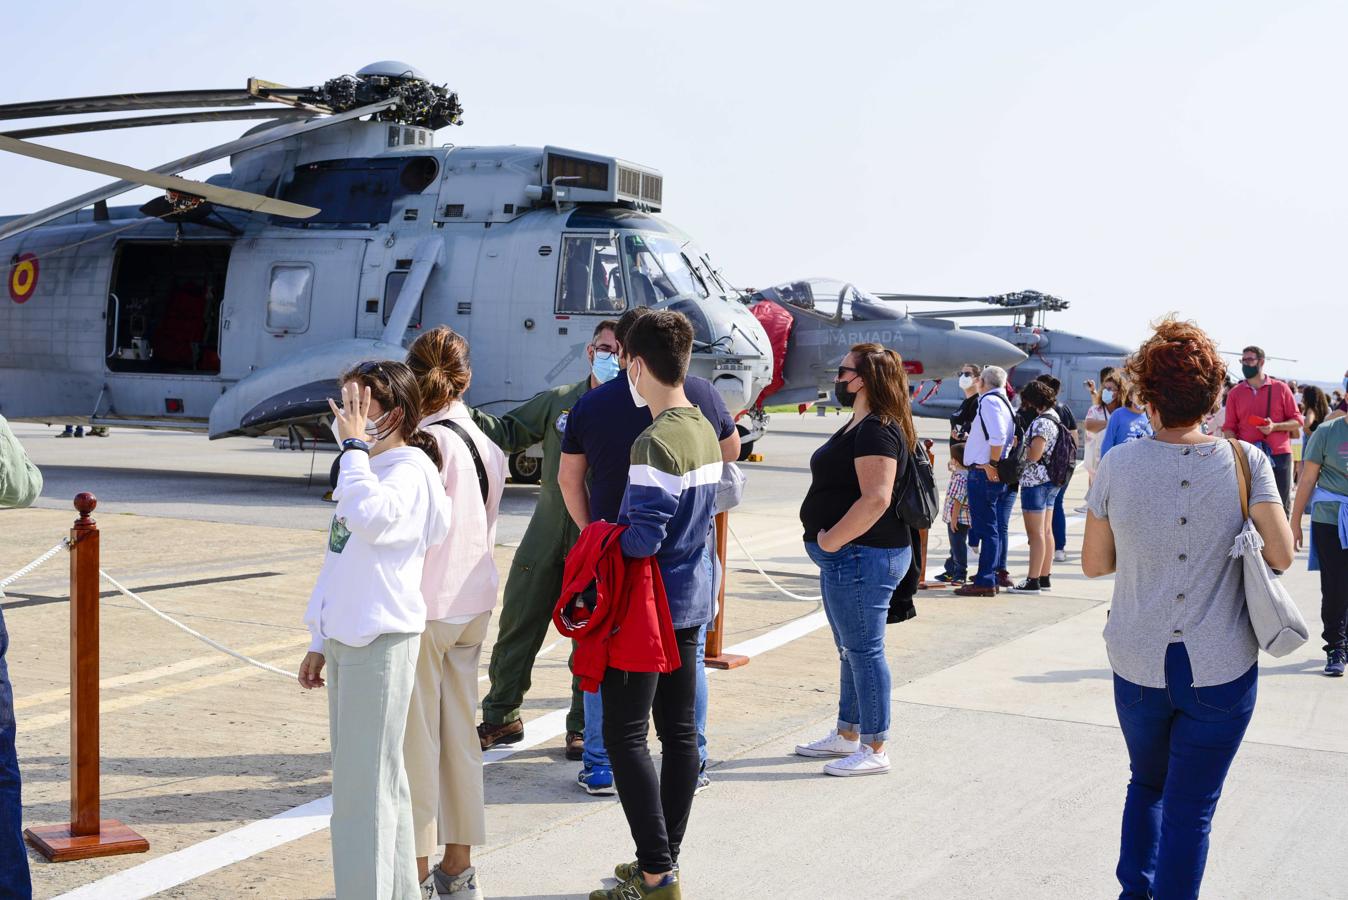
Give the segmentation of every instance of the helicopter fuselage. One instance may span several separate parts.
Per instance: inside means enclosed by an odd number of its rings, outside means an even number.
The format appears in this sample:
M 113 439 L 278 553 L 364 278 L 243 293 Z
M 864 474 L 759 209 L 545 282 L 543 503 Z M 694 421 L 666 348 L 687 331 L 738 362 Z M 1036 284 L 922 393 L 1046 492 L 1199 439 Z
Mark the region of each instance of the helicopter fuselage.
M 613 159 L 548 147 L 434 147 L 426 129 L 354 120 L 233 157 L 231 173 L 210 182 L 302 201 L 323 210 L 310 221 L 275 220 L 204 206 L 156 219 L 130 207 L 79 212 L 0 243 L 0 255 L 10 261 L 10 301 L 0 300 L 0 412 L 12 419 L 192 428 L 217 436 L 276 433 L 320 437 L 326 401 L 342 368 L 364 358 L 402 358 L 405 344 L 426 328 L 447 323 L 471 342 L 474 375 L 467 401 L 499 412 L 550 386 L 583 378 L 589 369 L 585 350 L 596 324 L 634 305 L 665 306 L 688 313 L 698 338 L 691 371 L 712 380 L 734 415 L 748 409 L 771 377 L 772 358 L 763 328 L 683 234 L 656 214 L 664 187 L 656 172 Z

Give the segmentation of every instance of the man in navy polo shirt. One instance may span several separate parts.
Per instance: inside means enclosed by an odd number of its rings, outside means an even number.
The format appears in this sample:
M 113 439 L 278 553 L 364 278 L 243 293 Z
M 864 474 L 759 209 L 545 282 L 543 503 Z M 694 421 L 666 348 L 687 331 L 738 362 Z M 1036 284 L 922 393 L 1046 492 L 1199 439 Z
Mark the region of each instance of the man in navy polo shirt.
M 648 408 L 636 406 L 625 372 L 588 392 L 571 409 L 563 439 L 558 481 L 568 512 L 582 530 L 592 521 L 616 522 L 627 483 L 632 445 L 653 420 Z M 585 749 L 578 783 L 591 794 L 613 793 L 612 774 L 602 735 L 602 702 L 600 692 L 583 694 L 585 706 Z M 721 396 L 707 380 L 689 375 L 684 382 L 684 391 L 716 431 L 724 463 L 738 460 L 741 445 L 737 429 Z M 707 692 L 704 668 L 697 671 L 696 710 L 699 753 L 704 767 L 698 778 L 699 791 L 709 783 L 705 773 Z M 646 307 L 636 307 L 623 314 L 615 330 L 621 367 L 626 370 L 628 359 L 623 341 L 635 322 L 652 311 Z M 719 563 L 709 534 L 708 541 L 713 568 L 713 591 L 720 583 Z M 702 655 L 707 630 L 704 626 L 699 637 L 698 658 Z

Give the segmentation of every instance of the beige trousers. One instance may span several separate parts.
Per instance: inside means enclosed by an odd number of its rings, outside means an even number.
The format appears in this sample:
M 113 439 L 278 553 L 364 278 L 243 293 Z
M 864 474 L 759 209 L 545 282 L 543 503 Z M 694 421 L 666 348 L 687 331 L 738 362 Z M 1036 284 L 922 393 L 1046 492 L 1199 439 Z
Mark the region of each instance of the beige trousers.
M 420 899 L 414 853 L 411 805 L 402 751 L 419 643 L 419 634 L 383 634 L 364 647 L 353 647 L 331 639 L 325 640 L 326 676 L 330 716 L 333 809 L 330 827 L 334 875 L 337 900 L 416 900 Z
M 478 701 L 478 665 L 492 612 L 486 612 L 463 624 L 428 621 L 416 664 L 415 684 L 409 709 L 403 755 L 411 788 L 416 857 L 428 857 L 443 844 L 482 845 L 486 842 L 482 755 L 475 726 Z

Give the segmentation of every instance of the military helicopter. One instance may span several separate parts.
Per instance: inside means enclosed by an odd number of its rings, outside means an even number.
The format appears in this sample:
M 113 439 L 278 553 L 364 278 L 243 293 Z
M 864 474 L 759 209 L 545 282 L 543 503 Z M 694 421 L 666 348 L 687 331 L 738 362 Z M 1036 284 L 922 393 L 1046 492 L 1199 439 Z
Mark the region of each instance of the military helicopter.
M 1000 295 L 981 297 L 890 294 L 878 295 L 884 303 L 900 306 L 913 303 L 982 304 L 988 308 L 924 310 L 910 314 L 920 321 L 943 321 L 956 318 L 1012 316 L 1019 320 L 1009 325 L 969 326 L 968 330 L 995 337 L 1014 345 L 1029 356 L 1025 361 L 1008 368 L 1011 386 L 1018 390 L 1043 373 L 1053 374 L 1062 384 L 1060 399 L 1081 417 L 1094 401 L 1086 381 L 1098 382 L 1101 368 L 1121 366 L 1131 350 L 1121 345 L 1049 328 L 1045 324 L 1046 313 L 1068 309 L 1070 302 L 1032 289 Z M 934 380 L 918 386 L 913 406 L 916 415 L 946 419 L 957 411 L 965 396 L 955 381 Z M 969 358 L 966 362 L 1002 365 L 993 361 Z
M 972 361 L 1011 367 L 1027 359 L 1027 353 L 999 336 L 961 327 L 953 321 L 910 313 L 902 304 L 884 300 L 897 295 L 873 295 L 851 284 L 828 278 L 808 278 L 751 292 L 748 297 L 753 313 L 763 322 L 778 358 L 774 379 L 760 398 L 776 404 L 791 403 L 809 405 L 831 397 L 837 365 L 853 344 L 874 341 L 899 351 L 912 384 L 954 376 L 964 364 Z
M 56 423 L 184 428 L 217 437 L 272 434 L 280 448 L 305 449 L 332 441 L 325 421 L 336 374 L 360 359 L 399 359 L 420 329 L 445 322 L 471 341 L 475 374 L 468 402 L 493 412 L 507 409 L 544 388 L 582 377 L 593 324 L 635 305 L 675 309 L 689 315 L 696 337 L 692 371 L 711 380 L 733 413 L 746 414 L 772 376 L 771 347 L 762 326 L 689 237 L 658 216 L 665 199 L 660 171 L 609 156 L 554 147 L 434 145 L 434 131 L 463 121 L 458 96 L 403 62 L 384 61 L 313 87 L 289 87 L 251 78 L 244 88 L 103 96 L 0 106 L 0 120 L 173 108 L 187 111 L 36 127 L 0 135 L 0 149 L 117 177 L 116 182 L 38 212 L 0 219 L 0 258 L 8 262 L 9 303 L 0 304 L 0 412 L 12 419 Z M 234 141 L 144 171 L 32 143 L 34 138 L 100 130 L 243 119 L 267 119 Z M 107 200 L 141 185 L 163 188 L 167 193 L 139 207 L 109 207 Z M 198 183 L 175 174 L 228 156 L 231 170 Z M 538 480 L 538 451 L 536 447 L 510 460 L 517 481 Z M 767 418 L 748 414 L 741 420 L 749 441 L 762 435 Z

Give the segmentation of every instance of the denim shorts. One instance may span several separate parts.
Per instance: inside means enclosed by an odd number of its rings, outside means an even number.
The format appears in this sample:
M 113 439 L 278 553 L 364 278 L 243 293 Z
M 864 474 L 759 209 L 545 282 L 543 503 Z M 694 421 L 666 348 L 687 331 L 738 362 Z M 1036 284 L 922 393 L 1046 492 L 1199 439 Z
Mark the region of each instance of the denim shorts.
M 1047 482 L 1039 485 L 1029 486 L 1022 485 L 1020 489 L 1022 512 L 1042 512 L 1053 507 L 1061 487 Z

